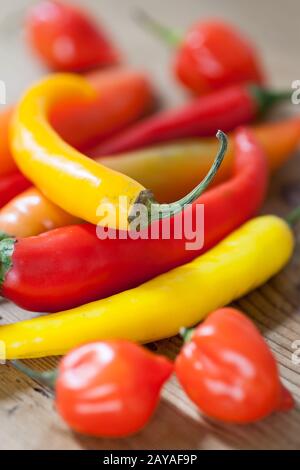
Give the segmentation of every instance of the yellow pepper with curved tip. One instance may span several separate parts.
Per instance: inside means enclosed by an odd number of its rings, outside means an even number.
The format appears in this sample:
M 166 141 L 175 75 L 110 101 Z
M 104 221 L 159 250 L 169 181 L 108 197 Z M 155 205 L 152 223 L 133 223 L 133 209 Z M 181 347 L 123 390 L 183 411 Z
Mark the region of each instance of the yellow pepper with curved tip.
M 66 311 L 10 325 L 0 327 L 0 340 L 5 347 L 7 359 L 59 355 L 82 343 L 102 339 L 121 338 L 145 343 L 175 335 L 182 326 L 192 326 L 201 320 L 212 311 L 244 295 L 262 284 L 279 271 L 288 261 L 292 253 L 294 244 L 292 231 L 286 222 L 275 216 L 261 216 L 250 221 L 231 234 L 211 250 L 189 263 L 174 269 L 143 284 L 138 287 L 95 302 Z
M 129 229 L 129 223 L 136 215 L 134 209 L 136 203 L 142 204 L 146 207 L 147 222 L 180 212 L 185 205 L 194 201 L 205 189 L 216 172 L 224 157 L 227 146 L 227 136 L 219 130 L 216 135 L 221 142 L 220 151 L 208 177 L 186 196 L 180 200 L 160 207 L 155 202 L 151 191 L 145 189 L 142 185 L 131 178 L 94 161 L 77 151 L 61 139 L 48 122 L 48 115 L 54 105 L 58 103 L 60 99 L 88 99 L 94 97 L 95 91 L 87 81 L 77 75 L 58 74 L 44 79 L 29 89 L 24 95 L 16 109 L 11 126 L 11 144 L 14 157 L 17 164 L 25 176 L 53 202 L 72 215 L 95 224 L 101 222 L 100 216 L 105 216 L 106 226 L 116 229 Z M 154 213 L 151 209 L 154 202 L 156 206 Z
M 112 228 L 127 228 L 127 214 L 144 189 L 142 185 L 121 173 L 112 170 L 88 158 L 63 141 L 50 125 L 48 121 L 48 115 L 52 107 L 61 100 L 80 98 L 89 100 L 95 97 L 95 91 L 85 79 L 76 75 L 58 74 L 44 79 L 30 88 L 24 95 L 16 109 L 11 126 L 11 144 L 14 157 L 17 164 L 23 173 L 52 201 L 71 214 L 75 216 L 96 224 L 98 223 L 97 209 L 101 203 L 110 204 L 120 210 L 116 223 L 121 225 Z M 119 205 L 119 194 L 127 198 L 126 204 Z M 125 210 L 125 217 L 121 216 Z

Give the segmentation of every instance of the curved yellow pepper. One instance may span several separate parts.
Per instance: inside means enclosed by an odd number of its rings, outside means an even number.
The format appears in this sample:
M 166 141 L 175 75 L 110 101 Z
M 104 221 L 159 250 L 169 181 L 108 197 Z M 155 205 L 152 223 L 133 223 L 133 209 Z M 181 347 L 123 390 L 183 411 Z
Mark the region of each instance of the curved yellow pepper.
M 23 173 L 53 202 L 72 215 L 96 224 L 98 223 L 97 209 L 100 203 L 104 202 L 120 210 L 116 228 L 127 228 L 127 220 L 132 206 L 139 199 L 141 192 L 145 189 L 142 185 L 130 178 L 116 171 L 110 169 L 88 158 L 65 143 L 51 127 L 47 116 L 53 105 L 63 99 L 75 98 L 92 99 L 95 93 L 91 86 L 85 79 L 75 75 L 63 74 L 57 74 L 42 80 L 27 91 L 17 107 L 14 116 L 11 128 L 11 144 L 14 157 L 17 164 Z M 127 197 L 127 203 L 119 205 L 119 195 Z
M 130 220 L 135 218 L 134 205 L 141 202 L 146 208 L 146 219 L 144 223 L 149 223 L 151 215 L 151 221 L 180 212 L 186 204 L 193 202 L 205 190 L 217 171 L 224 157 L 227 146 L 227 136 L 219 130 L 217 136 L 221 143 L 219 151 L 214 163 L 207 175 L 201 183 L 185 197 L 168 205 L 156 206 L 155 216 L 151 210 L 154 201 L 152 192 L 146 189 L 139 183 L 129 177 L 90 159 L 73 148 L 61 139 L 48 122 L 48 114 L 52 107 L 63 98 L 64 100 L 75 98 L 89 99 L 95 97 L 95 92 L 87 81 L 79 76 L 68 74 L 57 74 L 43 80 L 29 89 L 24 95 L 16 109 L 11 126 L 11 146 L 15 161 L 21 170 L 49 200 L 56 204 L 70 214 L 79 218 L 95 224 L 101 223 L 105 217 L 105 226 L 117 229 L 128 229 Z
M 111 297 L 66 311 L 10 325 L 0 327 L 0 340 L 5 346 L 7 359 L 59 355 L 82 343 L 99 339 L 122 338 L 145 343 L 175 335 L 182 326 L 190 327 L 200 321 L 210 312 L 233 301 L 264 283 L 287 263 L 293 251 L 293 235 L 287 223 L 275 216 L 263 216 L 252 220 L 230 235 L 210 251 L 187 264 L 172 270 L 138 287 L 118 294 Z

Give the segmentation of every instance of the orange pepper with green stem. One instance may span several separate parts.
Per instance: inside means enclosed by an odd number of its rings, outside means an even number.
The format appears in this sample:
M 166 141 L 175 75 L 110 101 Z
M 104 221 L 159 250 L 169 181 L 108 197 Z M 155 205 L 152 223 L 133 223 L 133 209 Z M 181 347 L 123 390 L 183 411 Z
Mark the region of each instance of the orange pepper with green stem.
M 99 161 L 138 180 L 145 186 L 153 188 L 160 201 L 171 200 L 184 194 L 201 178 L 206 174 L 213 161 L 217 148 L 215 139 L 199 139 L 181 140 L 180 141 L 126 154 L 103 158 Z M 78 220 L 48 200 L 38 189 L 32 187 L 13 199 L 0 210 L 0 230 L 14 236 L 21 237 L 33 236 L 53 228 L 57 228 L 78 222 Z M 262 145 L 267 157 L 271 170 L 276 170 L 284 163 L 297 148 L 300 136 L 300 118 L 295 118 L 272 123 L 263 124 L 254 128 L 255 134 Z M 228 152 L 212 184 L 221 183 L 231 174 L 233 155 L 233 147 L 231 139 L 229 139 Z M 176 180 L 176 186 L 172 182 Z

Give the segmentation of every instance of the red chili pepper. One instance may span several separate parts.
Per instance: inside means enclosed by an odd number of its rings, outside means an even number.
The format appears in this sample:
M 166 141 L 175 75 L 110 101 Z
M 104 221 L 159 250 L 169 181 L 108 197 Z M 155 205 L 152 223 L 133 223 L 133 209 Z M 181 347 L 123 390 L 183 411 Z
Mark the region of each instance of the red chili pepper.
M 277 101 L 291 96 L 291 92 L 281 93 L 267 90 L 254 85 L 235 85 L 196 99 L 177 110 L 166 111 L 147 118 L 110 139 L 102 143 L 89 153 L 94 156 L 109 155 L 119 153 L 160 142 L 187 137 L 214 136 L 217 130 L 221 129 L 225 132 L 231 131 L 240 125 L 246 124 L 254 120 L 260 113 L 264 111 Z
M 83 11 L 78 8 L 66 3 L 56 0 L 45 0 L 32 7 L 27 18 L 26 25 L 27 36 L 33 50 L 38 54 L 40 58 L 49 68 L 60 71 L 83 71 L 101 66 L 114 65 L 119 62 L 119 55 L 116 50 L 108 40 L 102 29 Z
M 170 376 L 173 370 L 173 364 L 165 357 L 156 355 L 136 344 L 126 341 L 101 341 L 80 346 L 69 353 L 62 359 L 57 372 L 39 373 L 33 371 L 17 361 L 13 361 L 17 368 L 31 377 L 51 384 L 55 381 L 56 401 L 56 406 L 59 413 L 68 425 L 77 432 L 95 436 L 120 437 L 135 433 L 142 429 L 152 416 L 158 403 L 161 388 Z
M 7 204 L 10 200 L 26 189 L 33 184 L 23 176 L 23 174 L 19 172 L 16 172 L 9 175 L 0 178 L 0 208 Z
M 187 337 L 191 338 L 183 347 L 175 362 L 175 371 L 182 386 L 188 395 L 206 415 L 223 421 L 235 423 L 251 423 L 263 418 L 275 411 L 286 411 L 293 407 L 294 403 L 292 396 L 281 384 L 275 358 L 254 324 L 243 314 L 232 308 L 224 308 L 214 312 Z
M 235 84 L 250 82 L 261 84 L 264 82 L 264 75 L 258 55 L 253 45 L 234 26 L 219 19 L 210 19 L 198 22 L 192 26 L 184 37 L 161 24 L 152 18 L 142 10 L 138 10 L 138 18 L 150 29 L 173 47 L 177 47 L 174 66 L 174 71 L 179 81 L 190 90 L 198 94 L 203 94 Z
M 112 230 L 108 232 L 109 238 L 100 241 L 97 237 L 95 226 L 88 224 L 77 225 L 56 229 L 37 236 L 20 239 L 8 238 L 0 243 L 0 260 L 2 264 L 1 295 L 11 300 L 25 309 L 49 312 L 63 310 L 96 300 L 135 286 L 163 272 L 187 262 L 213 246 L 229 233 L 250 218 L 258 209 L 264 199 L 268 178 L 267 162 L 261 149 L 249 130 L 239 130 L 235 137 L 235 158 L 232 178 L 201 195 L 194 204 L 185 208 L 185 215 L 195 222 L 196 216 L 197 204 L 204 204 L 204 246 L 195 250 L 186 250 L 186 243 L 191 235 L 188 230 L 180 240 L 174 236 L 174 227 L 179 214 L 170 219 L 170 239 L 157 238 L 120 239 L 119 233 Z M 151 228 L 160 233 L 164 221 L 156 221 Z

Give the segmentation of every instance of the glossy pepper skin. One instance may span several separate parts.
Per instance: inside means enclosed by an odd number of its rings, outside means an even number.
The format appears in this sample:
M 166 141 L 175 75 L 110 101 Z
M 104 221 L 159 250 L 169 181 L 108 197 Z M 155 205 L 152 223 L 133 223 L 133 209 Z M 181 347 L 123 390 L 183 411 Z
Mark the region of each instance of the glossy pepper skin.
M 276 362 L 274 356 L 256 327 L 245 315 L 233 308 L 223 308 L 214 312 L 190 334 L 188 340 L 177 357 L 175 363 L 175 371 L 181 385 L 193 402 L 208 416 L 226 422 L 244 424 L 254 422 L 264 418 L 276 411 L 285 411 L 293 407 L 294 403 L 291 394 L 285 389 L 281 383 Z
M 151 187 L 156 195 L 159 201 L 170 201 L 183 196 L 208 172 L 217 151 L 216 139 L 208 138 L 206 139 L 192 139 L 179 141 L 125 154 L 99 159 L 102 164 L 115 169 L 139 181 L 146 187 Z M 0 211 L 0 230 L 16 237 L 25 237 L 37 235 L 48 230 L 77 223 L 77 219 L 50 202 L 37 188 L 31 187 L 7 203 Z M 272 171 L 278 169 L 293 153 L 299 145 L 300 133 L 300 122 L 299 117 L 273 123 L 262 124 L 253 129 L 255 136 L 262 147 L 267 157 L 269 166 Z M 211 185 L 214 185 L 223 181 L 231 176 L 234 159 L 234 147 L 233 138 L 230 138 L 226 156 Z M 2 193 L 0 179 L 0 203 Z M 6 190 L 3 196 L 7 197 Z M 176 180 L 176 186 L 172 183 Z
M 0 208 L 4 206 L 16 196 L 21 193 L 29 187 L 31 186 L 31 182 L 27 179 L 19 172 L 14 172 L 10 174 L 0 178 Z
M 167 111 L 163 111 L 145 119 L 121 132 L 112 139 L 107 139 L 93 150 L 93 155 L 105 156 L 127 151 L 175 139 L 190 137 L 205 137 L 214 135 L 217 129 L 221 129 L 225 132 L 233 131 L 237 126 L 251 123 L 261 112 L 265 110 L 278 100 L 290 97 L 290 92 L 284 93 L 273 92 L 253 85 L 232 85 L 204 96 L 198 97 L 178 109 Z
M 20 237 L 27 237 L 36 235 L 56 228 L 78 223 L 81 223 L 80 219 L 77 219 L 61 209 L 46 198 L 34 187 L 30 187 L 20 195 L 9 201 L 0 211 L 0 230 L 8 234 Z M 0 190 L 1 188 L 1 178 L 0 180 Z
M 23 174 L 27 177 L 52 201 L 71 214 L 95 224 L 99 222 L 98 208 L 104 204 L 114 207 L 118 215 L 117 219 L 112 216 L 109 221 L 110 227 L 127 229 L 129 215 L 133 206 L 140 198 L 145 188 L 137 182 L 124 175 L 109 169 L 91 160 L 65 143 L 49 124 L 48 117 L 51 108 L 62 99 L 74 99 L 91 100 L 95 99 L 95 91 L 88 82 L 79 76 L 68 74 L 58 74 L 42 80 L 27 91 L 16 108 L 11 128 L 11 147 L 16 162 Z M 124 199 L 120 202 L 120 194 Z
M 96 144 L 102 140 L 123 128 L 148 112 L 152 104 L 152 92 L 150 84 L 145 74 L 136 70 L 125 68 L 97 71 L 85 75 L 86 79 L 95 90 L 95 99 L 87 101 L 77 97 L 71 100 L 66 97 L 61 99 L 59 103 L 51 110 L 50 121 L 56 131 L 71 145 L 81 150 Z M 0 114 L 0 176 L 8 175 L 18 170 L 11 153 L 9 138 L 9 129 L 15 108 L 13 106 L 5 109 Z
M 261 84 L 264 82 L 264 73 L 257 52 L 252 44 L 232 25 L 217 19 L 208 20 L 204 21 L 200 21 L 191 27 L 180 44 L 176 53 L 174 68 L 175 73 L 178 79 L 183 85 L 196 94 L 205 94 L 230 85 L 251 82 Z
M 58 229 L 33 237 L 0 242 L 0 257 L 3 265 L 8 267 L 3 276 L 1 295 L 9 299 L 26 309 L 37 311 L 55 311 L 62 310 L 102 298 L 133 287 L 159 274 L 191 260 L 217 243 L 233 230 L 255 214 L 264 200 L 268 178 L 267 163 L 262 151 L 249 130 L 240 130 L 235 137 L 235 154 L 234 173 L 231 179 L 201 195 L 195 203 L 185 209 L 186 217 L 196 220 L 197 204 L 204 204 L 204 245 L 192 250 L 186 249 L 186 243 L 193 238 L 189 232 L 179 239 L 174 236 L 174 227 L 180 213 L 170 219 L 170 239 L 164 239 L 161 235 L 156 239 L 151 237 L 134 239 L 133 238 L 121 239 L 116 231 L 110 231 L 107 238 L 99 240 L 94 226 L 86 224 L 72 226 Z M 156 221 L 150 226 L 162 233 L 162 221 Z M 7 243 L 9 247 L 10 254 L 7 260 Z M 237 205 L 241 210 L 236 210 Z
M 102 66 L 114 65 L 119 62 L 119 55 L 114 46 L 110 43 L 102 29 L 98 24 L 81 9 L 72 5 L 68 2 L 64 2 L 59 0 L 46 0 L 39 3 L 31 8 L 26 20 L 26 28 L 27 38 L 32 48 L 46 66 L 55 71 L 61 71 L 76 72 L 91 69 Z
M 84 345 L 75 349 L 62 359 L 60 363 L 55 387 L 56 395 L 56 408 L 66 423 L 74 430 L 81 433 L 95 436 L 110 437 L 123 437 L 140 431 L 147 423 L 153 414 L 159 400 L 160 390 L 173 371 L 173 364 L 163 356 L 156 355 L 145 349 L 133 343 L 126 341 L 101 341 Z
M 264 283 L 278 272 L 289 260 L 292 254 L 294 243 L 292 231 L 286 222 L 276 216 L 261 216 L 250 221 L 231 234 L 208 252 L 189 263 L 176 268 L 149 281 L 134 289 L 125 291 L 114 296 L 66 311 L 0 327 L 0 339 L 6 345 L 6 359 L 60 355 L 85 342 L 115 338 L 119 338 L 146 343 L 169 337 L 177 334 L 182 325 L 193 326 L 214 310 L 228 304 Z

